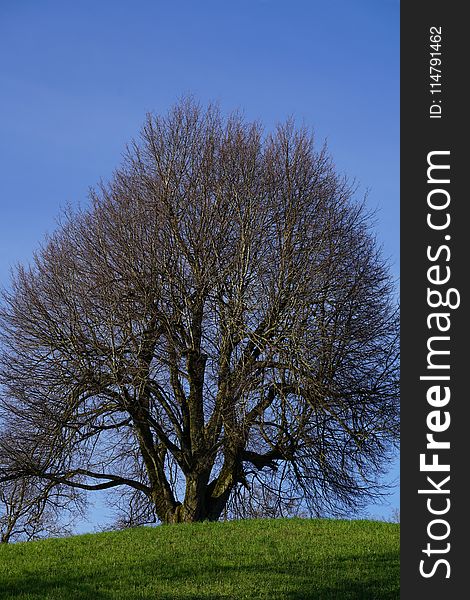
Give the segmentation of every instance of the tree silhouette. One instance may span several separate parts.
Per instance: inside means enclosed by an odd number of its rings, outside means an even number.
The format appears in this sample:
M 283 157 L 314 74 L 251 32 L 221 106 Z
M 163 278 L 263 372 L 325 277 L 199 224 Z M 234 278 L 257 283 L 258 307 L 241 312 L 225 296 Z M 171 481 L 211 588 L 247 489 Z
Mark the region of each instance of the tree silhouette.
M 0 416 L 14 434 L 0 442 L 9 459 L 0 466 L 0 482 L 29 476 L 90 491 L 124 486 L 149 500 L 159 520 L 166 523 L 217 519 L 242 485 L 247 493 L 255 479 L 258 497 L 261 486 L 287 503 L 298 497 L 316 514 L 354 508 L 381 491 L 376 479 L 398 435 L 397 323 L 391 279 L 370 229 L 371 217 L 347 180 L 337 174 L 325 148 L 315 150 L 310 133 L 288 122 L 269 135 L 237 114 L 225 118 L 213 105 L 205 109 L 185 98 L 164 117 L 148 116 L 139 139 L 128 147 L 123 165 L 109 182 L 91 193 L 90 208 L 69 213 L 35 256 L 32 265 L 17 268 L 0 310 L 2 344 Z

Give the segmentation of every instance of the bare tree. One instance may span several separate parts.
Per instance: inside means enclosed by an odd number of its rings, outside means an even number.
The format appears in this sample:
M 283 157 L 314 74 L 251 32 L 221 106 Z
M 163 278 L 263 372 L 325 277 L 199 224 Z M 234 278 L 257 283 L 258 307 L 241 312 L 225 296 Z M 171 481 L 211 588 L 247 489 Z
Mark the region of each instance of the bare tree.
M 35 477 L 22 477 L 0 483 L 0 543 L 7 543 L 11 541 L 27 541 L 46 536 L 55 535 L 60 536 L 71 533 L 71 526 L 77 516 L 82 515 L 85 508 L 85 499 L 83 494 L 49 480 Z M 5 466 L 8 462 L 8 457 L 4 458 L 0 463 Z M 3 436 L 7 435 L 2 431 Z
M 1 413 L 16 435 L 1 443 L 12 460 L 0 469 L 0 482 L 31 476 L 89 491 L 125 486 L 149 499 L 160 522 L 218 520 L 228 500 L 256 474 L 261 486 L 277 492 L 284 503 L 300 496 L 314 514 L 353 509 L 380 492 L 377 477 L 398 436 L 397 321 L 392 296 L 393 285 L 370 228 L 371 218 L 346 179 L 339 176 L 325 148 L 315 150 L 310 133 L 288 122 L 269 135 L 236 114 L 225 118 L 212 106 L 205 110 L 191 100 L 183 100 L 165 117 L 149 116 L 138 140 L 129 146 L 124 163 L 110 182 L 91 193 L 91 207 L 68 215 L 35 256 L 32 266 L 18 268 L 1 307 Z
M 44 536 L 70 534 L 71 530 L 64 521 L 59 521 L 59 512 L 62 517 L 63 502 L 58 493 L 56 484 L 39 480 L 35 478 L 23 478 L 0 484 L 0 543 L 7 543 L 11 541 L 28 541 Z

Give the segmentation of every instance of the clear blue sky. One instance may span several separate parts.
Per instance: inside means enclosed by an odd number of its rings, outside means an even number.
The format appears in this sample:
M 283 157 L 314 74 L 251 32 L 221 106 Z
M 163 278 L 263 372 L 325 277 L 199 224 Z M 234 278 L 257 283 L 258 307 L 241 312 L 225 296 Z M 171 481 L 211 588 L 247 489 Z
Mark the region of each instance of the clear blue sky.
M 192 93 L 203 102 L 218 100 L 225 111 L 241 107 L 248 119 L 261 119 L 268 129 L 291 114 L 314 129 L 319 144 L 326 139 L 338 170 L 358 179 L 362 192 L 369 191 L 369 205 L 377 210 L 377 236 L 398 278 L 399 246 L 399 0 L 197 0 L 83 0 L 76 2 L 61 0 L 1 0 L 0 5 L 0 186 L 0 284 L 7 285 L 10 265 L 27 260 L 47 231 L 52 231 L 61 206 L 86 202 L 88 188 L 102 178 L 106 180 L 120 161 L 124 145 L 136 135 L 147 111 L 164 112 L 184 93 Z M 371 507 L 370 514 L 388 516 L 390 507 Z M 399 506 L 397 493 L 390 500 L 392 506 Z

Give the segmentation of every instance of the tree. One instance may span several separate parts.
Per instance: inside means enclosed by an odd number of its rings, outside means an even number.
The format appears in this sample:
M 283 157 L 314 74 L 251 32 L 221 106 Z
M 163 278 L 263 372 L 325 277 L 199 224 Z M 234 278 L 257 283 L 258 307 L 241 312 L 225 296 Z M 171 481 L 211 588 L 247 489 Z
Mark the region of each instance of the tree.
M 58 485 L 53 481 L 32 477 L 23 477 L 7 481 L 0 484 L 0 543 L 7 543 L 11 541 L 27 541 L 49 535 L 63 535 L 71 532 L 70 526 L 77 514 L 82 514 L 85 506 L 83 494 L 79 494 L 74 490 Z M 0 464 L 4 465 L 8 463 L 8 457 L 4 457 Z M 64 519 L 64 513 L 68 513 L 69 519 Z M 8 434 L 2 431 L 2 437 Z
M 216 520 L 241 485 L 248 491 L 254 479 L 287 501 L 298 496 L 316 514 L 354 508 L 380 492 L 377 477 L 398 435 L 397 324 L 392 281 L 370 229 L 371 217 L 347 180 L 337 174 L 325 147 L 316 151 L 310 134 L 289 121 L 267 136 L 258 123 L 248 123 L 237 114 L 224 118 L 213 105 L 204 110 L 192 100 L 183 100 L 165 117 L 148 116 L 139 139 L 128 147 L 123 164 L 110 181 L 91 192 L 90 208 L 67 213 L 59 227 L 36 254 L 32 266 L 19 266 L 5 295 L 0 314 L 2 342 L 1 373 L 3 418 L 16 432 L 11 440 L 0 442 L 14 460 L 0 468 L 0 482 L 33 477 L 90 491 L 124 486 L 148 499 L 161 522 Z
M 0 485 L 0 543 L 23 540 L 28 541 L 48 535 L 61 535 L 72 532 L 68 524 L 61 519 L 65 508 L 70 501 L 68 496 L 62 497 L 57 485 L 50 481 L 46 482 L 36 478 L 20 478 Z

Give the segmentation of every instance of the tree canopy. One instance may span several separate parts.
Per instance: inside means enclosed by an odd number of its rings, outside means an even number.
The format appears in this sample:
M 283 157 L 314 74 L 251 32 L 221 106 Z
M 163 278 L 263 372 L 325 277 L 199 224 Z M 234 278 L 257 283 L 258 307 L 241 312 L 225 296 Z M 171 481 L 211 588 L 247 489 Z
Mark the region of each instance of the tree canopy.
M 363 202 L 356 200 L 354 187 L 337 173 L 325 146 L 317 149 L 309 132 L 288 121 L 270 134 L 236 114 L 226 117 L 214 106 L 205 108 L 186 98 L 164 116 L 148 116 L 138 139 L 128 146 L 123 163 L 109 182 L 92 191 L 89 207 L 68 212 L 28 265 L 18 267 L 1 303 L 0 416 L 6 433 L 1 440 L 0 483 L 28 477 L 88 490 L 125 488 L 150 504 L 161 522 L 218 519 L 230 501 L 265 493 L 282 505 L 298 500 L 318 515 L 356 507 L 380 491 L 378 477 L 398 436 L 398 334 L 391 278 L 371 228 L 372 222 Z

